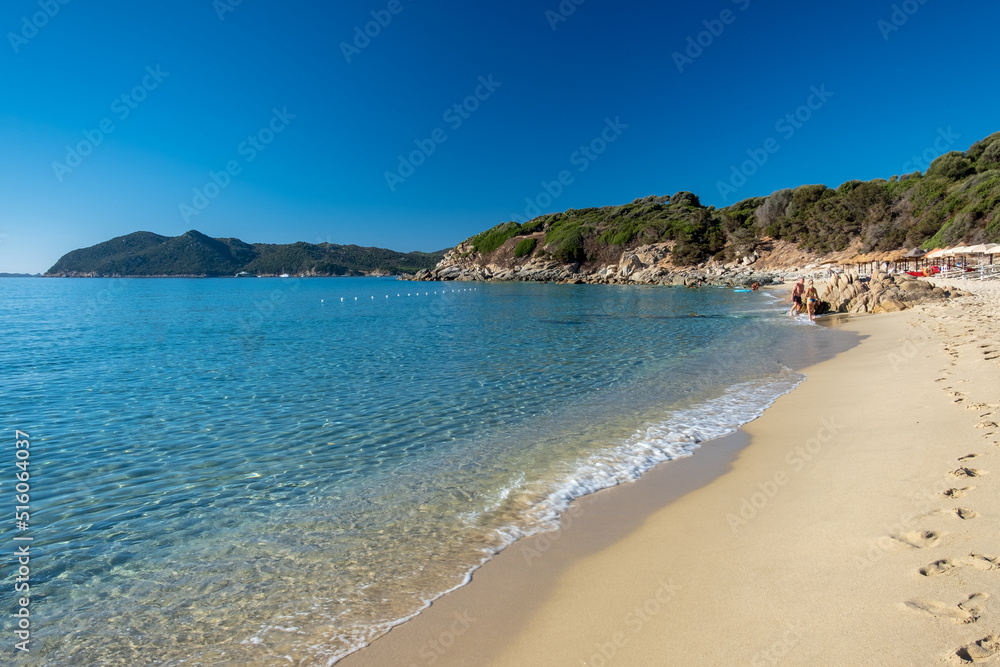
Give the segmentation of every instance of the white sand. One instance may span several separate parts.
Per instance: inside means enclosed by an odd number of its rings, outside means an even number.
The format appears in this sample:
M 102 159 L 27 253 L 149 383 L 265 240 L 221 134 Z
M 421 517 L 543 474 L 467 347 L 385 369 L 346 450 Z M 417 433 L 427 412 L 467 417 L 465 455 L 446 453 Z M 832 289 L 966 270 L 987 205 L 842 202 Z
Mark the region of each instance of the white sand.
M 472 583 L 341 664 L 350 665 L 929 665 L 994 660 L 1000 650 L 1000 427 L 1000 284 L 958 282 L 960 288 L 977 294 L 898 313 L 850 318 L 843 326 L 867 337 L 860 346 L 807 370 L 808 380 L 744 429 L 753 439 L 728 472 L 689 492 L 617 535 L 614 515 L 589 523 L 586 530 L 613 533 L 615 538 L 590 551 L 563 547 L 572 540 L 559 540 L 530 567 L 514 566 L 516 545 L 481 570 Z M 461 610 L 473 610 L 476 621 L 455 631 Z M 633 486 L 675 483 L 650 475 Z M 601 508 L 601 493 L 589 502 Z

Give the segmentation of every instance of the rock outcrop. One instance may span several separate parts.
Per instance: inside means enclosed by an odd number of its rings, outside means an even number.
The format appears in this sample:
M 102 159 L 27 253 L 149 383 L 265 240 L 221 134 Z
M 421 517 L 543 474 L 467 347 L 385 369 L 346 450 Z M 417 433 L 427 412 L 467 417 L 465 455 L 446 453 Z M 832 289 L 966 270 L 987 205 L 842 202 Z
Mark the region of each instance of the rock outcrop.
M 869 313 L 892 312 L 903 310 L 917 303 L 947 298 L 957 294 L 935 286 L 927 280 L 915 278 L 906 274 L 888 274 L 877 270 L 869 279 L 861 278 L 855 273 L 836 274 L 820 296 L 821 303 L 817 314 L 832 313 Z
M 578 263 L 562 264 L 543 254 L 516 259 L 509 248 L 502 248 L 488 257 L 477 254 L 469 243 L 464 243 L 447 253 L 442 261 L 433 269 L 420 271 L 411 279 L 423 281 L 511 281 L 552 282 L 578 284 L 710 285 L 744 287 L 757 283 L 761 285 L 780 284 L 784 280 L 778 272 L 756 270 L 753 265 L 757 257 L 750 255 L 737 262 L 725 263 L 709 262 L 697 268 L 677 267 L 671 262 L 671 253 L 674 243 L 655 243 L 622 252 L 616 263 L 584 266 Z

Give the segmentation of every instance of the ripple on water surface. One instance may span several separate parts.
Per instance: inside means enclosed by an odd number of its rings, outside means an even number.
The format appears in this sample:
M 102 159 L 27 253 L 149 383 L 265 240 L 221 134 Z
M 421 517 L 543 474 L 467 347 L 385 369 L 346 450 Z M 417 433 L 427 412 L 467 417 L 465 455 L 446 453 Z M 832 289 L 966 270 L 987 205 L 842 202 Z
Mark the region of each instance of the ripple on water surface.
M 636 477 L 659 462 L 691 454 L 699 442 L 730 432 L 802 379 L 782 362 L 833 350 L 835 331 L 793 326 L 772 296 L 724 291 L 587 286 L 421 284 L 420 297 L 389 280 L 9 280 L 0 305 L 26 326 L 2 331 L 3 423 L 32 433 L 33 525 L 33 652 L 24 664 L 327 664 L 420 610 L 429 600 L 465 581 L 471 569 L 517 537 L 550 528 L 571 498 Z M 11 470 L 4 470 L 0 490 L 8 489 Z

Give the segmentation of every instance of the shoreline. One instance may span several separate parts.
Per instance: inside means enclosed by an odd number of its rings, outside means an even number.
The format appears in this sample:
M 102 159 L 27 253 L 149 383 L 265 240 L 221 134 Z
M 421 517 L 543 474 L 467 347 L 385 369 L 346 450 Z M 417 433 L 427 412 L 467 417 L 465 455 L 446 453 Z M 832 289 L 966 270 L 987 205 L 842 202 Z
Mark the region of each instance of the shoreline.
M 838 641 L 853 650 L 871 643 L 863 634 L 900 638 L 898 625 L 906 625 L 909 651 L 875 664 L 923 664 L 942 659 L 985 636 L 990 624 L 959 634 L 920 627 L 935 606 L 902 592 L 880 597 L 872 592 L 920 586 L 918 567 L 935 560 L 917 544 L 918 524 L 948 521 L 950 508 L 939 508 L 890 536 L 865 501 L 852 501 L 853 486 L 874 486 L 869 496 L 910 510 L 941 502 L 903 489 L 909 480 L 894 480 L 891 493 L 881 490 L 870 469 L 854 475 L 856 460 L 838 475 L 822 476 L 820 458 L 825 467 L 843 465 L 819 439 L 831 431 L 815 402 L 834 409 L 854 437 L 851 454 L 889 475 L 910 467 L 915 478 L 942 478 L 919 468 L 931 455 L 902 462 L 864 449 L 867 429 L 899 450 L 930 437 L 935 460 L 958 459 L 983 432 L 965 432 L 960 446 L 949 442 L 954 420 L 939 412 L 954 408 L 944 400 L 927 426 L 912 430 L 912 415 L 921 416 L 943 397 L 941 384 L 922 376 L 943 372 L 948 357 L 930 342 L 941 335 L 925 331 L 928 312 L 946 322 L 962 310 L 962 301 L 924 306 L 889 315 L 842 318 L 844 328 L 867 337 L 860 345 L 807 369 L 807 380 L 733 435 L 702 444 L 698 455 L 655 467 L 634 484 L 621 485 L 578 499 L 564 517 L 560 530 L 516 542 L 476 571 L 471 583 L 436 600 L 427 610 L 339 662 L 350 667 L 379 664 L 490 664 L 552 664 L 557 661 L 575 664 L 660 664 L 723 663 L 739 656 L 766 665 L 770 649 L 784 651 L 792 664 L 838 664 L 828 652 Z M 850 416 L 857 407 L 871 412 L 880 392 L 875 382 L 862 383 L 865 368 L 892 390 L 922 402 L 915 409 L 882 416 L 898 427 L 870 429 Z M 823 524 L 814 539 L 789 545 L 789 526 L 797 525 L 805 535 L 816 526 L 795 513 L 802 504 L 825 516 L 824 503 L 849 507 L 852 521 L 842 521 L 843 537 Z M 800 560 L 827 563 L 820 571 L 836 573 L 837 586 L 825 589 L 807 576 L 814 566 L 794 567 Z M 758 588 L 732 573 L 731 562 L 740 563 L 769 585 Z M 794 467 L 784 459 L 813 440 L 820 450 L 809 462 L 796 455 Z M 867 591 L 867 607 L 839 599 L 838 590 Z M 866 559 L 867 540 L 875 546 L 873 562 L 861 568 L 851 559 Z M 868 625 L 840 623 L 842 615 L 859 612 Z M 919 342 L 901 343 L 903 333 L 913 339 L 913 324 L 921 324 Z M 810 425 L 803 433 L 787 433 L 787 421 Z M 887 527 L 899 522 L 900 511 L 888 510 Z M 884 574 L 905 559 L 905 571 Z M 771 589 L 788 593 L 787 599 L 766 594 Z M 995 556 L 1000 544 L 980 547 Z M 931 386 L 905 393 L 922 380 Z M 943 540 L 946 531 L 925 530 Z M 892 369 L 892 354 L 904 361 Z M 670 606 L 670 614 L 648 613 Z M 740 499 L 761 505 L 747 508 Z M 990 572 L 967 568 L 982 577 Z M 671 652 L 665 661 L 657 651 Z
M 651 469 L 635 482 L 602 489 L 575 499 L 561 516 L 559 529 L 522 538 L 509 545 L 472 571 L 465 582 L 441 594 L 422 610 L 397 624 L 370 644 L 342 658 L 335 665 L 347 667 L 366 667 L 370 665 L 481 664 L 483 654 L 492 654 L 502 649 L 510 631 L 522 629 L 518 613 L 504 614 L 504 631 L 467 634 L 492 622 L 495 610 L 537 610 L 558 577 L 576 559 L 594 555 L 625 537 L 658 509 L 709 483 L 729 470 L 741 450 L 750 445 L 750 438 L 741 430 L 703 443 L 695 455 L 664 462 Z M 461 653 L 456 645 L 459 638 L 470 639 Z
M 730 433 L 701 442 L 690 456 L 663 461 L 645 472 L 636 480 L 597 490 L 573 499 L 560 516 L 558 529 L 519 538 L 472 569 L 461 584 L 439 594 L 420 610 L 392 625 L 389 630 L 369 644 L 337 660 L 336 664 L 350 667 L 389 664 L 437 664 L 441 656 L 430 647 L 434 636 L 442 635 L 446 641 L 458 619 L 478 618 L 489 614 L 488 606 L 507 608 L 516 605 L 522 608 L 538 599 L 548 583 L 575 559 L 597 552 L 625 536 L 661 508 L 710 483 L 730 470 L 741 451 L 750 445 L 751 439 L 744 429 L 759 416 Z M 808 368 L 857 346 L 858 340 L 835 342 L 834 351 L 813 351 L 809 356 L 785 359 L 794 372 L 804 374 Z M 783 297 L 791 292 L 789 285 L 763 285 L 761 290 Z M 815 324 L 836 328 L 843 319 L 842 315 L 832 313 Z M 799 384 L 773 400 L 764 413 L 773 408 L 774 402 L 795 391 Z M 523 585 L 515 583 L 527 570 L 532 572 Z M 467 661 L 453 664 L 476 664 L 480 658 L 470 655 Z M 481 653 L 483 637 L 478 637 L 474 653 Z M 420 637 L 429 633 L 431 640 L 419 642 Z M 405 658 L 417 643 L 416 654 Z M 534 570 L 544 559 L 546 566 Z M 551 548 L 558 542 L 563 546 L 559 549 Z

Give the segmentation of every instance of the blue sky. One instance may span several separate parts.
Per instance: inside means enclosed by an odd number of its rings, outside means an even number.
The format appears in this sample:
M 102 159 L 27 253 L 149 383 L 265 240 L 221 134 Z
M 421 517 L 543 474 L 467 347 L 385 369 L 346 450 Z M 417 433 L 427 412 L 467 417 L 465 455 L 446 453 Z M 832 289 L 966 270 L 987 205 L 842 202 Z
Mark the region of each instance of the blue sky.
M 141 229 L 174 236 L 189 229 L 256 242 L 325 241 L 428 251 L 450 246 L 499 222 L 541 212 L 627 202 L 646 195 L 692 190 L 707 204 L 721 206 L 789 186 L 891 176 L 921 167 L 911 157 L 961 149 L 1000 128 L 995 42 L 1000 9 L 996 3 L 903 2 L 767 3 L 762 0 L 717 0 L 686 3 L 531 0 L 489 3 L 419 0 L 345 0 L 335 3 L 252 0 L 183 0 L 168 3 L 68 0 L 8 0 L 0 11 L 0 83 L 0 272 L 43 272 L 68 251 Z

